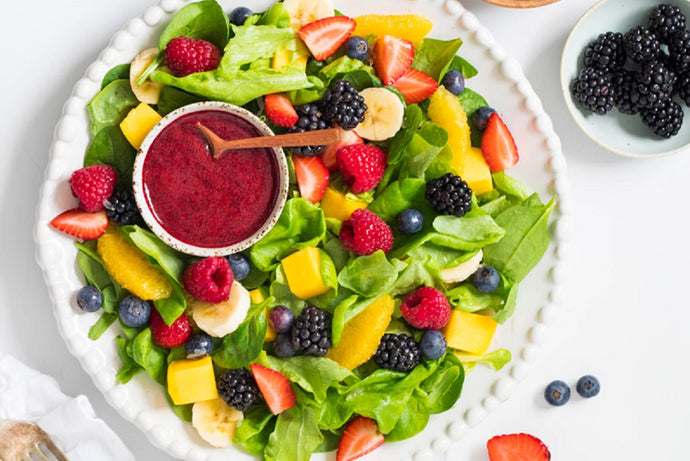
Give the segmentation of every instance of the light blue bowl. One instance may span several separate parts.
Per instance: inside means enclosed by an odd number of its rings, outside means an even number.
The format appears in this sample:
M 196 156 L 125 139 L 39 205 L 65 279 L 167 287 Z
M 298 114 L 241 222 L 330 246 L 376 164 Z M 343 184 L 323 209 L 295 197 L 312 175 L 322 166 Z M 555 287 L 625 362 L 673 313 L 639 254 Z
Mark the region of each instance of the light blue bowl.
M 561 63 L 561 83 L 563 95 L 567 106 L 575 121 L 590 138 L 606 149 L 624 156 L 639 158 L 650 158 L 673 154 L 689 150 L 690 140 L 690 108 L 680 101 L 684 114 L 683 125 L 677 135 L 667 139 L 659 137 L 643 124 L 639 115 L 630 115 L 622 114 L 615 108 L 606 115 L 601 116 L 585 110 L 573 99 L 570 86 L 583 66 L 583 52 L 586 46 L 600 34 L 610 31 L 624 33 L 635 26 L 647 24 L 649 11 L 660 3 L 668 3 L 678 6 L 688 19 L 687 25 L 690 29 L 690 2 L 675 0 L 668 1 L 640 0 L 602 0 L 590 8 L 576 23 L 567 40 L 563 51 Z

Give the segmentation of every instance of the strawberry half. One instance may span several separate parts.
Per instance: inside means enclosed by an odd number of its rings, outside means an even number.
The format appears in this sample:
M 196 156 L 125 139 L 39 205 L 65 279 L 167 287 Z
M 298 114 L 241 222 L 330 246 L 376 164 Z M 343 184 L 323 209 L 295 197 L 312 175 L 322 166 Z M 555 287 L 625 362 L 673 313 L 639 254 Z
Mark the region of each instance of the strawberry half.
M 438 89 L 438 83 L 431 77 L 427 74 L 416 69 L 410 68 L 398 79 L 394 82 L 392 86 L 399 90 L 407 104 L 414 104 L 422 101 L 430 97 Z
M 489 118 L 486 128 L 482 136 L 481 145 L 481 150 L 487 164 L 492 172 L 499 172 L 511 167 L 517 163 L 519 159 L 518 150 L 513 137 L 508 128 L 497 113 L 493 113 Z
M 110 222 L 104 209 L 96 212 L 87 212 L 80 209 L 72 209 L 62 213 L 50 221 L 50 225 L 56 229 L 83 240 L 93 240 L 98 238 L 103 235 Z
M 323 161 L 326 167 L 331 171 L 336 170 L 336 152 L 342 147 L 354 144 L 361 144 L 365 141 L 353 130 L 342 130 L 342 127 L 334 126 L 341 131 L 339 141 L 328 145 L 324 149 L 319 155 L 319 156 Z
M 391 85 L 404 74 L 410 67 L 414 58 L 414 47 L 411 42 L 394 36 L 386 35 L 377 40 L 374 49 L 373 66 L 378 77 L 382 80 L 385 85 Z
M 336 461 L 350 461 L 360 457 L 372 451 L 384 442 L 384 435 L 379 432 L 377 424 L 375 420 L 361 416 L 356 416 L 347 425 L 339 443 L 336 454 Z
M 264 108 L 267 118 L 273 123 L 282 127 L 290 127 L 298 121 L 299 117 L 296 111 L 288 98 L 283 94 L 276 93 L 266 95 L 264 101 Z
M 521 433 L 516 434 L 500 435 L 492 438 L 487 442 L 487 446 L 489 457 L 491 461 L 549 461 L 551 457 L 547 446 L 539 439 L 529 434 Z
M 322 159 L 316 156 L 312 157 L 306 157 L 298 155 L 293 155 L 292 158 L 300 195 L 312 203 L 316 203 L 320 201 L 324 194 L 330 178 L 330 174 Z
M 296 399 L 289 380 L 282 374 L 274 370 L 258 364 L 251 364 L 250 369 L 256 383 L 270 411 L 274 414 L 278 414 L 294 406 Z
M 356 23 L 353 19 L 346 16 L 333 16 L 320 19 L 304 26 L 299 30 L 298 35 L 305 44 L 315 59 L 321 61 L 327 58 L 336 52 L 350 36 L 356 27 Z

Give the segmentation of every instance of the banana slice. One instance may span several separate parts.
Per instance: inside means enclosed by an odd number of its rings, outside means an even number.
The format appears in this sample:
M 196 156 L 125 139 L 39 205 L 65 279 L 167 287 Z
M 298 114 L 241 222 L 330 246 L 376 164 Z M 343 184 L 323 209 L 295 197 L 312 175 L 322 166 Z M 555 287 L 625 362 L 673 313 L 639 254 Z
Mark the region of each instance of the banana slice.
M 157 104 L 158 102 L 161 90 L 165 84 L 148 80 L 144 81 L 141 85 L 137 85 L 136 81 L 144 71 L 155 59 L 158 53 L 158 48 L 148 48 L 137 54 L 131 63 L 129 77 L 132 90 L 137 99 L 142 102 L 149 104 Z
M 239 282 L 234 281 L 230 291 L 229 299 L 227 301 L 217 304 L 206 303 L 196 300 L 192 304 L 190 308 L 193 320 L 201 330 L 214 337 L 222 337 L 236 330 L 246 317 L 251 303 L 250 294 Z
M 214 447 L 222 448 L 231 445 L 236 429 L 238 421 L 242 421 L 244 416 L 242 412 L 230 406 L 221 398 L 218 398 L 194 403 L 192 410 L 192 424 L 202 438 Z
M 363 98 L 367 108 L 364 119 L 355 129 L 356 133 L 363 138 L 373 141 L 379 141 L 388 139 L 394 136 L 402 126 L 404 114 L 404 106 L 396 94 L 385 88 L 381 87 L 365 88 L 360 94 Z
M 333 4 L 331 0 L 284 0 L 283 5 L 290 17 L 292 30 L 298 31 L 302 26 L 323 18 L 330 17 L 335 15 Z
M 468 260 L 462 263 L 457 266 L 441 270 L 440 274 L 443 281 L 448 284 L 461 282 L 465 280 L 475 273 L 479 267 L 483 257 L 483 253 L 480 249 L 478 253 Z

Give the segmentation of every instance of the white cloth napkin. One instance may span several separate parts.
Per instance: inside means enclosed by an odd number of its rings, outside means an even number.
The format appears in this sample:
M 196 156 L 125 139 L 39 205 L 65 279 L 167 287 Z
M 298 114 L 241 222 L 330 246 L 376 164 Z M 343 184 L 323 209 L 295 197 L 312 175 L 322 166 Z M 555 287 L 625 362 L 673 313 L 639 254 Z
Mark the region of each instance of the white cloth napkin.
M 61 392 L 55 379 L 30 368 L 11 356 L 0 354 L 0 417 L 15 420 L 22 420 L 34 422 L 50 435 L 70 461 L 134 461 L 134 456 L 120 439 L 102 420 L 97 418 L 93 408 L 86 396 L 80 395 L 75 398 L 67 396 Z

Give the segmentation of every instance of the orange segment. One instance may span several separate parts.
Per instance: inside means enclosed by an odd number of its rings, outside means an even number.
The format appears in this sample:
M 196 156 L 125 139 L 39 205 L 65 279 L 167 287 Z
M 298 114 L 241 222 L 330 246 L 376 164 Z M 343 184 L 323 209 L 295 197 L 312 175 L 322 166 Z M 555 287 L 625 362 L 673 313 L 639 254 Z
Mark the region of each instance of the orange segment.
M 441 85 L 431 97 L 428 109 L 428 114 L 431 121 L 445 129 L 448 133 L 449 139 L 448 143 L 453 152 L 454 159 L 452 166 L 456 169 L 460 170 L 465 162 L 464 157 L 470 153 L 471 149 L 470 127 L 468 123 L 467 116 L 458 98 L 447 90 Z
M 433 29 L 433 22 L 429 19 L 423 16 L 415 14 L 385 15 L 377 14 L 370 14 L 361 16 L 355 18 L 357 25 L 352 35 L 360 36 L 373 35 L 377 36 L 390 35 L 405 39 L 413 43 L 419 42 Z
M 366 362 L 374 355 L 389 323 L 394 309 L 394 301 L 390 295 L 383 295 L 368 306 L 348 322 L 345 326 L 337 346 L 330 348 L 326 356 L 346 368 L 351 370 Z

